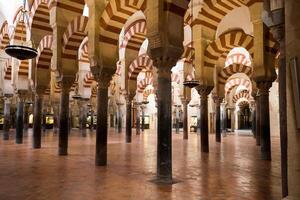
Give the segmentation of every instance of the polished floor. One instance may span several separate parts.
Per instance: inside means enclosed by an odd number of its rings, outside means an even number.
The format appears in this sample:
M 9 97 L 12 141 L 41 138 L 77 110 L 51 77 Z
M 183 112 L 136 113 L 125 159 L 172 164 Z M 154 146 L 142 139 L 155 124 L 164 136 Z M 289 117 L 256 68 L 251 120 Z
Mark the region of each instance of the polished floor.
M 182 200 L 279 200 L 281 195 L 279 151 L 279 138 L 273 136 L 272 140 L 273 162 L 261 161 L 259 157 L 259 148 L 255 145 L 255 141 L 252 137 L 244 136 L 229 135 L 223 138 L 221 145 L 215 143 L 213 134 L 210 138 L 210 154 L 201 154 L 198 135 L 191 133 L 188 141 L 183 141 L 181 134 L 173 136 L 173 175 L 177 183 L 172 185 L 158 185 L 150 181 L 155 177 L 156 167 L 156 134 L 148 132 L 138 136 L 134 135 L 132 144 L 125 144 L 124 134 L 120 135 L 114 133 L 112 128 L 109 135 L 108 158 L 108 167 L 95 167 L 94 162 L 95 137 L 93 133 L 88 133 L 86 137 L 82 137 L 77 130 L 72 130 L 69 142 L 69 156 L 57 156 L 57 135 L 50 131 L 43 135 L 43 147 L 39 150 L 32 150 L 31 145 L 31 132 L 25 135 L 24 144 L 19 145 L 15 144 L 13 138 L 8 141 L 0 140 L 0 200 L 91 200 L 95 199 L 104 200 L 167 200 L 171 199 Z

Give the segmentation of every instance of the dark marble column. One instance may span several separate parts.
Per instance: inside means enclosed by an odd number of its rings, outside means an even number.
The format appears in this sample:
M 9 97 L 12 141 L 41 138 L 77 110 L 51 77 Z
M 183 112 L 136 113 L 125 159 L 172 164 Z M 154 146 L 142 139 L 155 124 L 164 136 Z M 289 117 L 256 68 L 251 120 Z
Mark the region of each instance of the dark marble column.
M 42 120 L 42 108 L 43 98 L 42 94 L 37 94 L 35 95 L 34 110 L 34 116 L 33 133 L 33 148 L 36 149 L 41 148 L 41 136 L 42 126 L 41 128 Z
M 223 99 L 223 98 L 218 97 L 214 97 L 214 100 L 216 108 L 216 142 L 221 142 L 221 108 L 220 110 L 221 103 Z
M 107 118 L 108 102 L 108 84 L 110 83 L 104 83 L 98 82 L 97 101 L 97 115 L 96 136 L 96 151 L 95 162 L 96 166 L 106 166 L 107 164 L 107 139 L 108 129 L 107 124 L 108 116 Z
M 200 125 L 201 143 L 201 151 L 204 152 L 209 152 L 209 142 L 208 119 L 208 96 L 209 94 L 213 88 L 214 87 L 206 86 L 197 86 L 196 88 L 200 96 Z
M 256 120 L 256 110 L 255 106 L 256 108 L 255 102 L 253 106 L 252 104 L 252 132 L 255 139 L 256 137 L 256 122 L 255 124 Z
M 55 135 L 56 134 L 58 130 L 59 112 L 59 107 L 55 102 L 53 105 L 53 114 L 54 122 L 53 127 Z
M 142 133 L 144 133 L 145 119 L 145 106 L 143 105 L 141 106 L 142 112 L 142 116 L 141 125 L 141 129 Z
M 87 123 L 86 118 L 87 118 L 86 111 L 86 104 L 85 99 L 80 99 L 78 103 L 79 109 L 79 125 L 82 137 L 86 137 L 86 121 Z
M 172 182 L 172 122 L 172 101 L 171 78 L 171 73 L 170 68 L 163 65 L 166 63 L 161 63 L 158 66 L 158 74 L 157 97 L 158 110 L 157 131 L 157 177 L 159 181 L 166 182 L 168 183 Z
M 261 114 L 260 109 L 260 100 L 259 102 L 260 97 L 259 94 L 257 94 L 255 100 L 256 109 L 255 107 L 256 113 L 256 118 L 255 116 L 256 122 L 255 121 L 256 131 L 256 145 L 259 146 L 260 146 L 261 142 L 261 136 L 260 138 L 261 133 L 260 124 L 260 112 Z
M 3 140 L 9 140 L 9 136 L 11 121 L 10 111 L 10 107 L 11 103 L 9 98 L 7 97 L 5 97 L 4 104 L 4 116 L 3 133 Z
M 25 101 L 24 114 L 24 131 L 27 131 L 29 126 L 29 121 L 28 123 L 29 119 L 29 113 L 30 103 L 26 102 Z
M 91 121 L 90 130 L 93 131 L 93 130 L 94 126 L 93 128 L 94 124 L 94 112 L 92 107 L 91 109 Z
M 23 137 L 24 119 L 24 94 L 19 93 L 18 101 L 17 104 L 16 121 L 16 143 L 18 144 L 22 144 L 23 142 Z
M 260 124 L 261 152 L 261 156 L 262 160 L 271 160 L 271 147 L 270 128 L 270 123 L 269 104 L 269 90 L 272 86 L 272 82 L 258 82 L 257 85 L 259 94 L 260 114 L 261 119 Z
M 47 108 L 43 109 L 42 114 L 42 128 L 43 132 L 46 132 L 46 121 L 47 109 L 45 109 Z M 46 105 L 45 106 L 46 108 Z
M 183 108 L 183 139 L 187 140 L 188 138 L 188 131 L 189 133 L 188 126 L 188 106 L 189 100 L 184 99 L 182 100 Z
M 133 98 L 129 96 L 132 94 L 129 94 L 126 98 L 126 143 L 131 143 L 132 139 L 132 100 Z
M 117 103 L 118 110 L 117 121 L 117 125 L 118 133 L 120 134 L 122 131 L 122 120 L 121 111 L 121 107 L 122 103 Z
M 140 135 L 140 105 L 141 104 L 137 103 L 136 108 L 136 134 L 139 135 Z
M 69 118 L 69 99 L 70 87 L 67 85 L 62 85 L 61 97 L 60 102 L 59 130 L 59 155 L 67 155 L 68 153 L 68 146 Z

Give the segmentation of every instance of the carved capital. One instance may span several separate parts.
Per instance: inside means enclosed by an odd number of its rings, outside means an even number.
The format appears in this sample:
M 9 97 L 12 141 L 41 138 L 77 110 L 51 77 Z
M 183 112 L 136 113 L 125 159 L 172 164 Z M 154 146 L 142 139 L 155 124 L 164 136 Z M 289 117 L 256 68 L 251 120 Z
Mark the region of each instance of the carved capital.
M 168 57 L 163 55 L 161 56 L 153 57 L 152 59 L 155 67 L 156 66 L 158 69 L 160 73 L 161 70 L 165 71 L 163 70 L 169 70 L 170 73 L 171 68 L 175 66 L 178 60 L 178 58 L 176 57 Z
M 217 96 L 213 96 L 214 103 L 218 105 L 220 105 L 223 101 L 224 98 L 222 97 Z
M 204 98 L 206 98 L 207 100 L 208 95 L 209 95 L 213 88 L 213 86 L 200 85 L 195 88 L 198 92 L 198 95 L 199 93 L 201 99 Z
M 258 90 L 259 88 L 258 92 L 258 96 L 269 95 L 269 90 L 272 86 L 272 82 L 270 81 L 261 81 L 256 83 Z
M 98 67 L 91 67 L 91 71 L 94 77 L 94 78 L 98 84 L 98 87 L 103 88 L 108 88 L 110 84 L 110 82 L 114 73 L 114 69 L 112 68 L 102 68 L 102 69 Z
M 59 79 L 58 78 L 58 82 L 59 86 L 63 89 L 70 89 L 72 86 L 76 78 L 76 76 L 74 75 L 61 75 Z

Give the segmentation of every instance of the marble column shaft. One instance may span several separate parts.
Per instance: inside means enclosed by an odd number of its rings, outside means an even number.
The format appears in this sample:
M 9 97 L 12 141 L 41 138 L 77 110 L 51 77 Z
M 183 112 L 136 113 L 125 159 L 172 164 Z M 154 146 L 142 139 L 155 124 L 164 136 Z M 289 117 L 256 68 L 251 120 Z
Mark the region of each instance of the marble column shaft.
M 32 144 L 34 149 L 42 148 L 41 147 L 41 142 L 42 120 L 42 108 L 43 98 L 42 94 L 37 94 L 35 95 L 34 110 L 34 116 L 33 133 L 33 144 Z
M 127 97 L 126 102 L 126 143 L 131 143 L 132 139 L 132 99 L 133 98 Z
M 68 153 L 68 143 L 69 125 L 69 96 L 70 88 L 65 86 L 62 86 L 61 96 L 60 105 L 59 127 L 59 155 L 67 155 Z
M 204 86 L 197 86 L 199 87 L 195 89 L 197 89 L 200 96 L 200 125 L 201 143 L 201 152 L 209 152 L 209 139 L 208 120 L 208 96 L 212 89 L 212 87 Z
M 221 142 L 221 110 L 220 108 L 221 100 L 222 99 L 218 98 L 215 100 L 216 108 L 216 142 Z
M 10 110 L 10 99 L 6 98 L 4 104 L 4 116 L 3 133 L 3 139 L 5 140 L 9 140 L 10 125 L 11 121 Z
M 256 145 L 259 146 L 260 146 L 261 142 L 260 141 L 261 137 L 260 139 L 261 132 L 260 125 L 260 118 L 261 120 L 260 115 L 260 97 L 261 96 L 257 95 L 255 100 L 256 102 L 256 120 L 255 124 L 256 128 Z
M 22 144 L 23 142 L 23 137 L 24 115 L 24 101 L 23 97 L 19 97 L 17 104 L 16 121 L 16 143 L 18 144 Z
M 261 141 L 260 139 L 261 149 L 261 156 L 262 160 L 271 160 L 271 147 L 270 128 L 270 123 L 269 104 L 269 88 L 271 88 L 272 84 L 272 82 L 259 82 L 257 85 L 259 89 L 259 93 L 260 113 L 260 135 Z
M 183 139 L 187 140 L 188 138 L 188 131 L 189 133 L 188 126 L 188 105 L 189 101 L 188 100 L 184 100 L 182 101 L 183 107 Z
M 157 138 L 157 177 L 159 180 L 168 182 L 172 181 L 172 101 L 171 103 L 172 98 L 171 77 L 171 73 L 170 69 L 164 66 L 159 66 L 158 70 L 157 101 L 158 107 Z
M 137 105 L 136 110 L 136 134 L 139 135 L 140 133 L 140 110 L 139 105 Z
M 108 116 L 107 118 L 108 102 L 108 86 L 102 86 L 100 82 L 99 84 L 97 94 L 97 115 L 96 136 L 96 149 L 95 162 L 96 166 L 106 166 L 107 164 L 107 135 L 108 129 L 107 124 Z

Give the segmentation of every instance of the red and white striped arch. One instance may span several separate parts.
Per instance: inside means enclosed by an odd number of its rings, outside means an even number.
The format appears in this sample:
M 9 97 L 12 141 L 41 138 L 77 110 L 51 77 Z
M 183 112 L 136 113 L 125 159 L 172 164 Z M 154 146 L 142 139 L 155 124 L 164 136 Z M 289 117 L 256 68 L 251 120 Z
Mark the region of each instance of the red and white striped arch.
M 232 91 L 232 89 L 238 86 L 243 86 L 249 90 L 250 92 L 251 90 L 252 86 L 250 81 L 246 79 L 242 78 L 235 78 L 230 80 L 226 83 L 225 88 L 225 93 L 228 94 Z
M 10 38 L 8 30 L 8 24 L 6 20 L 2 25 L 1 29 L 0 30 L 0 49 L 4 49 L 8 44 L 9 46 L 10 41 Z
M 243 90 L 233 96 L 232 101 L 234 103 L 235 103 L 240 99 L 244 99 L 249 100 L 250 96 L 249 91 L 245 90 Z
M 230 12 L 234 9 L 243 6 L 250 6 L 257 2 L 263 2 L 263 0 L 242 0 L 244 1 L 238 0 L 221 0 L 213 1 L 209 0 L 205 0 L 200 4 L 202 5 L 194 5 L 194 7 L 199 6 L 201 6 L 201 10 L 197 13 L 197 17 L 195 17 L 195 13 L 194 12 L 193 22 L 192 20 L 191 11 L 186 12 L 184 20 L 186 24 L 188 24 L 192 26 L 196 25 L 200 25 L 212 30 L 216 31 L 219 24 L 224 17 Z
M 126 48 L 131 49 L 137 51 L 139 51 L 142 44 L 146 38 L 147 27 L 146 26 L 146 20 L 144 19 L 140 19 L 138 20 L 133 22 L 125 31 L 124 38 L 120 46 L 120 48 Z
M 239 64 L 233 64 L 229 66 L 224 68 L 220 72 L 218 76 L 218 83 L 221 84 L 225 85 L 228 78 L 237 73 L 243 73 L 250 77 L 252 76 L 253 68 L 245 65 Z
M 250 54 L 251 55 L 253 55 L 253 51 L 254 41 L 252 36 L 247 34 L 242 30 L 232 30 L 234 31 L 227 32 L 219 36 L 220 37 L 213 42 L 209 44 L 205 51 L 204 56 L 204 66 L 207 67 L 213 68 L 216 64 L 220 57 L 226 58 L 228 54 L 233 48 L 238 47 L 242 47 L 246 49 Z
M 140 10 L 144 11 L 146 7 L 146 0 L 110 0 L 107 4 L 105 9 L 102 15 L 100 22 L 101 31 L 100 40 L 102 42 L 110 44 L 117 46 L 119 38 L 119 34 L 120 34 L 122 29 L 128 18 L 136 12 Z
M 88 22 L 88 18 L 84 16 L 78 16 L 71 22 L 69 24 L 63 36 L 63 53 L 62 57 L 66 59 L 72 59 L 77 60 L 78 51 L 81 44 L 84 38 L 87 36 L 88 32 L 88 25 L 87 27 Z
M 52 34 L 52 29 L 50 25 L 50 11 L 48 6 L 49 0 L 34 0 L 33 4 L 31 8 L 31 13 L 32 17 L 30 19 L 31 30 L 33 34 L 36 31 L 40 32 L 38 33 L 43 33 L 43 35 L 48 35 Z
M 85 63 L 89 63 L 88 52 L 88 40 L 86 40 L 82 46 L 80 51 L 79 54 L 79 61 Z
M 12 78 L 12 66 L 10 64 L 6 67 L 5 72 L 4 79 L 7 80 L 11 80 Z
M 153 83 L 153 73 L 151 71 L 147 71 L 146 73 L 145 71 L 145 78 L 141 80 L 137 83 L 137 90 L 139 93 L 143 93 L 144 89 L 149 85 L 152 85 Z
M 115 75 L 120 76 L 121 76 L 122 71 L 121 73 L 122 66 L 122 63 L 123 62 L 119 61 L 117 63 L 117 68 L 115 74 Z
M 247 66 L 251 66 L 251 60 L 247 58 L 244 54 L 240 53 L 236 53 L 234 54 L 233 54 L 227 57 L 225 62 L 225 66 L 228 66 L 235 63 L 238 64 L 246 65 Z
M 52 35 L 46 35 L 41 41 L 38 47 L 37 52 L 38 50 L 37 63 L 37 68 L 40 69 L 50 69 L 51 67 L 52 49 L 53 38 Z
M 83 82 L 83 87 L 86 88 L 91 88 L 92 85 L 94 80 L 93 74 L 90 72 L 88 72 L 85 76 Z
M 144 54 L 142 55 L 141 55 L 134 60 L 129 67 L 128 74 L 128 78 L 131 80 L 136 80 L 139 74 L 143 69 L 148 71 L 152 71 L 153 67 L 153 62 L 151 58 L 148 55 Z
M 245 99 L 241 99 L 241 100 L 237 102 L 237 105 L 240 107 L 248 107 L 249 105 L 249 101 Z

